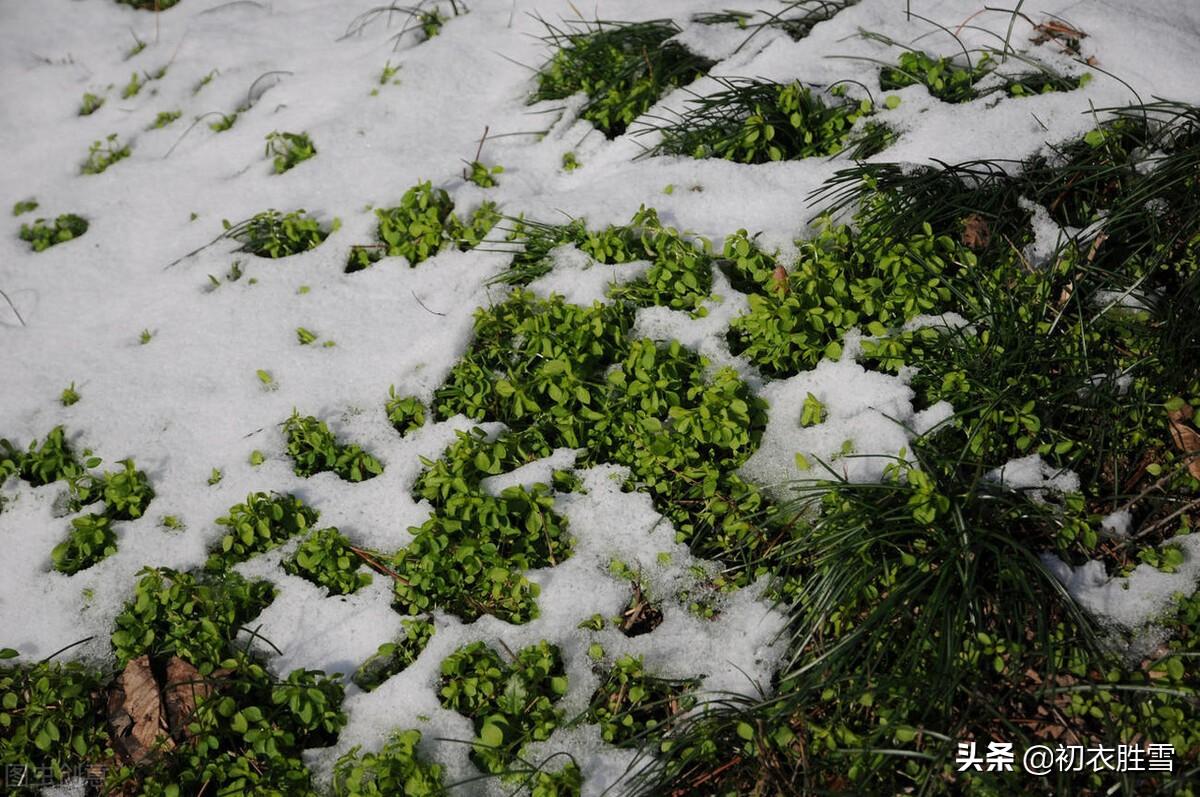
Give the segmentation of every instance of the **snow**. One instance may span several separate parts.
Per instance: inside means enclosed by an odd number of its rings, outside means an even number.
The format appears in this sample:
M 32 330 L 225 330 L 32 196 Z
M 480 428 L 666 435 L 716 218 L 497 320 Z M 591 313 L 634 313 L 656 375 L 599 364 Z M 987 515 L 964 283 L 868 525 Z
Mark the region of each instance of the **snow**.
M 1127 509 L 1122 509 L 1105 516 L 1101 519 L 1101 528 L 1112 537 L 1119 539 L 1127 537 L 1131 528 L 1132 520 L 1132 513 Z
M 63 487 L 5 483 L 0 529 L 7 567 L 0 583 L 0 642 L 34 661 L 90 636 L 66 655 L 108 662 L 108 631 L 144 565 L 197 568 L 221 533 L 212 521 L 253 490 L 293 491 L 357 544 L 394 551 L 430 511 L 408 494 L 423 457 L 436 457 L 469 422 L 459 417 L 400 437 L 382 413 L 388 387 L 428 400 L 471 339 L 473 311 L 507 293 L 487 280 L 508 265 L 502 246 L 443 252 L 414 268 L 394 257 L 351 276 L 341 270 L 352 245 L 372 240 L 376 208 L 393 206 L 407 188 L 426 178 L 449 191 L 460 214 L 492 199 L 507 213 L 550 222 L 581 216 L 593 227 L 625 223 L 641 204 L 656 206 L 664 223 L 716 241 L 740 227 L 759 233 L 763 248 L 789 250 L 817 210 L 807 194 L 848 163 L 839 157 L 749 166 L 679 157 L 639 158 L 656 134 L 607 139 L 577 117 L 580 98 L 528 107 L 531 70 L 548 56 L 535 15 L 558 21 L 573 8 L 556 0 L 472 0 L 470 12 L 421 45 L 379 21 L 344 39 L 348 24 L 378 0 L 276 0 L 259 3 L 188 0 L 158 17 L 107 1 L 0 2 L 0 207 L 36 195 L 37 213 L 6 221 L 0 240 L 0 285 L 21 316 L 0 301 L 0 434 L 22 445 L 63 423 L 76 450 L 91 448 L 107 464 L 133 456 L 158 493 L 145 518 L 116 524 L 120 552 L 72 577 L 49 571 L 49 554 L 70 523 L 53 510 Z M 394 727 L 421 727 L 423 751 L 448 766 L 451 781 L 475 774 L 467 759 L 468 720 L 440 708 L 433 686 L 441 659 L 477 638 L 517 647 L 545 638 L 560 646 L 570 677 L 567 712 L 581 710 L 597 683 L 585 648 L 599 640 L 609 656 L 643 654 L 656 673 L 704 677 L 704 688 L 750 694 L 768 683 L 779 658 L 784 618 L 754 585 L 729 597 L 716 621 L 700 621 L 671 601 L 699 566 L 642 494 L 620 492 L 621 469 L 603 466 L 581 471 L 587 492 L 557 498 L 577 545 L 570 560 L 530 575 L 542 588 L 539 619 L 516 627 L 487 616 L 469 625 L 439 612 L 432 641 L 416 663 L 369 694 L 347 690 L 349 724 L 335 748 L 306 754 L 323 777 L 338 754 L 358 743 L 376 748 Z M 897 92 L 901 105 L 880 115 L 903 135 L 875 160 L 913 163 L 1025 157 L 1092 127 L 1094 111 L 1144 95 L 1200 102 L 1194 58 L 1200 6 L 1160 0 L 1129 4 L 1042 0 L 1020 8 L 1032 20 L 1059 14 L 1089 33 L 1081 54 L 1098 58 L 1093 80 L 1078 92 L 944 105 L 917 85 Z M 702 318 L 655 307 L 637 313 L 637 334 L 679 339 L 718 366 L 733 366 L 771 405 L 766 435 L 742 472 L 772 490 L 820 470 L 819 459 L 849 480 L 875 480 L 912 439 L 950 416 L 949 404 L 916 411 L 906 377 L 868 372 L 847 355 L 790 379 L 767 383 L 725 343 L 724 331 L 746 301 L 714 270 L 714 295 Z M 876 62 L 896 52 L 856 34 L 865 29 L 950 54 L 958 45 L 894 0 L 862 0 L 798 42 L 768 30 L 744 46 L 736 28 L 686 24 L 689 14 L 729 7 L 729 0 L 602 0 L 587 11 L 605 19 L 679 18 L 682 41 L 721 61 L 712 74 L 810 82 L 859 81 L 879 98 Z M 277 567 L 290 546 L 238 566 L 279 586 L 279 598 L 258 618 L 259 633 L 284 651 L 270 660 L 277 673 L 302 666 L 346 673 L 400 629 L 384 577 L 351 596 L 336 598 Z M 1084 605 L 1126 624 L 1153 616 L 1167 587 L 1185 589 L 1200 567 L 1195 541 L 1185 540 L 1188 562 L 1173 576 L 1139 567 L 1128 580 L 1106 580 L 1093 562 L 1076 570 L 1048 563 Z M 360 484 L 294 475 L 278 425 L 294 410 L 326 419 L 342 441 L 360 444 L 387 466 L 384 474 Z M 237 222 L 267 208 L 302 209 L 342 226 L 315 250 L 274 262 L 235 252 L 224 240 L 166 267 L 220 234 L 222 218 Z M 581 618 L 619 613 L 631 588 L 607 574 L 614 557 L 643 574 L 647 592 L 663 603 L 663 625 L 641 637 L 578 630 Z M 601 300 L 609 283 L 637 275 L 636 266 L 603 267 L 568 247 L 554 254 L 555 270 L 530 287 L 577 301 Z M 602 745 L 594 727 L 558 731 L 543 751 L 572 750 L 591 794 L 620 779 L 633 754 Z M 85 236 L 35 254 L 15 235 L 21 221 L 76 212 L 92 223 Z M 319 154 L 281 176 L 262 157 L 264 136 L 273 131 L 308 131 Z M 1016 490 L 1078 490 L 1074 475 L 1053 473 L 1034 455 L 1008 464 L 994 476 Z M 99 175 L 78 174 L 89 145 L 111 133 L 132 144 L 132 156 Z M 484 191 L 458 176 L 487 128 L 481 160 L 506 167 L 497 187 Z M 953 28 L 980 8 L 967 0 L 913 0 L 921 15 Z M 961 32 L 967 46 L 995 44 L 1011 17 L 989 10 Z M 572 451 L 487 481 L 488 490 L 539 479 L 572 461 Z M 717 87 L 706 78 L 663 98 L 651 113 L 681 112 L 691 96 Z M 230 112 L 254 100 L 223 134 L 189 120 L 202 114 Z M 165 67 L 168 73 L 126 100 L 119 93 L 131 74 Z M 810 392 L 828 408 L 826 421 L 801 429 L 799 410 Z M 1031 261 L 1042 258 L 1055 231 L 1036 213 Z M 107 103 L 90 117 L 76 115 L 84 91 L 104 95 Z M 336 347 L 296 345 L 297 326 L 309 327 Z M 177 108 L 184 117 L 164 130 L 146 130 L 158 112 Z M 63 408 L 56 396 L 73 381 L 83 399 Z M 384 63 L 399 66 L 398 85 L 378 83 Z M 1017 19 L 1012 41 L 1028 46 L 1029 22 Z M 183 519 L 185 530 L 167 533 L 159 522 L 167 514 Z M 131 31 L 148 46 L 126 61 Z M 570 174 L 560 169 L 568 150 L 583 164 Z M 278 389 L 263 390 L 257 369 L 270 370 Z M 1067 65 L 1047 44 L 1037 57 Z M 237 260 L 246 274 L 235 282 L 225 276 Z M 811 473 L 797 469 L 798 451 L 814 465 Z M 206 483 L 214 466 L 225 473 L 219 485 Z
M 635 280 L 644 274 L 652 264 L 648 261 L 638 261 L 616 264 L 602 264 L 571 243 L 551 249 L 549 256 L 553 264 L 553 270 L 530 283 L 529 290 L 545 298 L 555 294 L 563 297 L 566 302 L 587 306 L 595 302 L 606 302 L 609 286 Z
M 1195 591 L 1200 580 L 1200 535 L 1186 535 L 1171 541 L 1184 552 L 1184 562 L 1172 573 L 1163 572 L 1147 564 L 1140 564 L 1126 577 L 1109 577 L 1101 561 L 1090 561 L 1074 568 L 1051 553 L 1042 554 L 1042 562 L 1081 606 L 1103 621 L 1127 630 L 1141 630 L 1171 606 L 1175 595 L 1188 595 Z
M 1011 490 L 1023 492 L 1034 502 L 1044 502 L 1047 492 L 1066 493 L 1077 493 L 1081 489 L 1078 475 L 1070 471 L 1057 469 L 1047 463 L 1037 454 L 1033 454 L 1011 460 L 1004 465 L 988 472 L 984 478 L 998 483 Z
M 772 408 L 761 445 L 740 469 L 743 476 L 767 487 L 776 497 L 787 498 L 789 484 L 798 480 L 835 478 L 855 482 L 878 481 L 887 466 L 899 460 L 916 432 L 928 431 L 951 415 L 951 407 L 943 401 L 920 412 L 913 407 L 914 393 L 907 383 L 908 373 L 897 376 L 871 371 L 843 356 L 839 361 L 822 360 L 813 370 L 767 384 L 760 393 Z M 810 393 L 824 406 L 827 414 L 823 421 L 807 427 L 799 425 L 804 405 Z M 795 455 L 802 455 L 809 467 L 802 468 Z

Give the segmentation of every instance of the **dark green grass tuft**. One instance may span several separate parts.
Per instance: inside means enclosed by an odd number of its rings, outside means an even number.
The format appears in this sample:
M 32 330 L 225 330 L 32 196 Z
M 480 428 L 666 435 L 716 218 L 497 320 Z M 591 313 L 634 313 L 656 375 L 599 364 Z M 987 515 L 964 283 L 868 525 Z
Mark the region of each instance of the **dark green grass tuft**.
M 650 150 L 650 154 L 672 154 L 703 158 L 717 157 L 742 163 L 758 163 L 846 153 L 856 159 L 876 154 L 887 146 L 894 134 L 885 126 L 872 121 L 856 126 L 856 122 L 873 114 L 873 107 L 869 100 L 855 101 L 845 100 L 839 87 L 824 96 L 798 82 L 786 84 L 737 78 L 719 78 L 722 90 L 688 100 L 689 108 L 672 119 L 660 119 L 639 133 L 661 132 L 661 140 Z
M 538 73 L 537 87 L 529 102 L 567 98 L 581 91 L 588 97 L 580 116 L 592 122 L 610 138 L 621 135 L 630 124 L 647 110 L 668 90 L 690 83 L 707 72 L 714 63 L 669 40 L 681 31 L 671 19 L 631 23 L 598 20 L 592 23 L 578 23 L 559 28 L 547 23 L 545 41 L 558 49 Z

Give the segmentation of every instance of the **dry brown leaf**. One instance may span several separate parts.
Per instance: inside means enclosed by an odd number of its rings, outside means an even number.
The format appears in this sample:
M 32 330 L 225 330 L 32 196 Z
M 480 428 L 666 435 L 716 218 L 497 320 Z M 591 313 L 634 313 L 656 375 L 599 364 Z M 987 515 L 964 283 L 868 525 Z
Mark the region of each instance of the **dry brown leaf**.
M 187 725 L 195 711 L 197 703 L 211 694 L 214 689 L 192 664 L 174 656 L 167 662 L 163 692 L 163 701 L 168 726 L 173 737 L 182 742 L 191 738 L 187 731 Z
M 1195 479 L 1200 479 L 1200 433 L 1190 423 L 1194 413 L 1192 407 L 1186 403 L 1179 409 L 1168 411 L 1172 439 L 1177 448 L 1185 455 L 1189 457 L 1187 465 L 1190 473 Z
M 122 758 L 134 764 L 139 763 L 155 750 L 174 748 L 174 743 L 168 734 L 159 687 L 151 668 L 148 656 L 143 655 L 128 662 L 109 693 L 108 714 L 115 749 Z
M 973 250 L 982 250 L 989 245 L 991 238 L 990 226 L 984 218 L 977 214 L 971 214 L 963 220 L 964 227 L 961 238 L 963 245 Z
M 783 265 L 777 265 L 774 270 L 772 276 L 772 287 L 777 293 L 784 294 L 789 292 L 788 274 Z

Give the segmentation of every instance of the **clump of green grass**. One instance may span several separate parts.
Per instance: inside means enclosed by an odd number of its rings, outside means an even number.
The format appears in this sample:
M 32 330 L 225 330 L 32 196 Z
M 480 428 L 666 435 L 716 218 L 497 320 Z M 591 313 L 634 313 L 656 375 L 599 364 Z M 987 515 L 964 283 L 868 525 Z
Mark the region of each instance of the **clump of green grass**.
M 340 445 L 325 423 L 312 416 L 301 416 L 296 411 L 282 426 L 287 440 L 287 451 L 293 460 L 296 474 L 306 478 L 322 472 L 333 472 L 345 481 L 358 482 L 368 480 L 383 472 L 383 464 L 356 444 Z
M 297 254 L 314 248 L 321 244 L 329 234 L 341 224 L 336 220 L 328 230 L 302 209 L 283 214 L 271 209 L 260 213 L 235 225 L 223 220 L 224 236 L 240 242 L 242 246 L 239 250 L 263 257 L 278 258 Z
M 699 683 L 693 680 L 672 680 L 655 677 L 646 673 L 641 657 L 624 656 L 613 662 L 593 696 L 587 715 L 588 721 L 598 723 L 603 740 L 619 747 L 637 747 L 646 745 L 671 733 L 673 722 L 695 704 L 694 692 Z
M 29 243 L 32 250 L 39 253 L 52 246 L 72 240 L 84 234 L 90 226 L 87 220 L 75 214 L 62 214 L 57 217 L 52 225 L 47 224 L 45 219 L 40 218 L 35 220 L 33 224 L 22 224 L 19 233 L 20 239 Z
M 949 57 L 936 58 L 924 52 L 909 50 L 900 55 L 896 66 L 882 68 L 879 75 L 881 89 L 886 91 L 899 89 L 912 85 L 920 84 L 925 86 L 931 95 L 945 102 L 958 103 L 974 99 L 977 95 L 973 85 L 990 73 L 994 66 L 989 55 L 983 54 L 973 63 L 961 65 Z
M 142 516 L 153 499 L 155 493 L 145 473 L 137 469 L 132 459 L 120 461 L 123 469 L 97 476 L 87 472 L 78 466 L 72 466 L 65 475 L 69 486 L 68 506 L 73 512 L 102 499 L 104 506 L 103 511 L 74 519 L 66 539 L 52 550 L 51 557 L 54 569 L 70 575 L 92 566 L 117 551 L 117 537 L 112 525 L 114 521 L 134 520 Z M 88 465 L 99 464 L 99 459 L 88 459 Z
M 447 192 L 425 181 L 407 190 L 397 207 L 376 209 L 378 244 L 353 246 L 345 271 L 349 273 L 364 270 L 384 256 L 404 256 L 412 268 L 445 249 L 455 247 L 462 251 L 472 249 L 480 243 L 500 218 L 495 203 L 485 202 L 464 221 L 454 213 L 454 205 Z
M 521 218 L 514 226 L 509 239 L 522 243 L 523 248 L 515 254 L 508 270 L 497 277 L 496 282 L 524 286 L 552 269 L 550 252 L 559 246 L 573 244 L 602 263 L 616 264 L 648 259 L 652 264 L 643 278 L 611 289 L 610 295 L 640 306 L 660 305 L 704 315 L 702 304 L 709 297 L 712 283 L 712 259 L 700 243 L 689 240 L 685 233 L 662 224 L 655 209 L 641 207 L 627 225 L 612 226 L 600 231 L 588 230 L 583 220 L 577 219 L 563 225 L 548 225 Z
M 416 730 L 396 730 L 377 753 L 360 753 L 360 747 L 354 747 L 338 760 L 334 768 L 332 788 L 335 797 L 373 797 L 401 793 L 415 797 L 443 794 L 442 766 L 424 761 L 416 752 L 422 734 Z
M 661 138 L 649 154 L 675 154 L 701 158 L 716 157 L 743 163 L 759 163 L 839 154 L 844 151 L 854 158 L 867 157 L 884 149 L 893 136 L 886 126 L 876 122 L 868 122 L 856 128 L 856 122 L 873 114 L 873 105 L 869 100 L 845 101 L 839 86 L 829 92 L 832 103 L 797 81 L 789 84 L 723 77 L 719 81 L 724 88 L 718 92 L 689 100 L 689 108 L 674 120 L 665 120 L 638 133 L 660 132 Z
M 170 741 L 137 766 L 115 766 L 107 773 L 106 788 L 111 791 L 135 788 L 141 793 L 165 795 L 203 791 L 209 783 L 238 783 L 257 793 L 312 793 L 312 777 L 300 758 L 303 748 L 331 745 L 347 719 L 341 709 L 343 686 L 319 671 L 295 670 L 280 679 L 272 676 L 258 657 L 237 642 L 238 633 L 275 597 L 268 581 L 248 581 L 233 572 L 203 575 L 148 568 L 142 571 L 131 600 L 117 617 L 111 641 L 120 666 L 145 655 L 150 673 L 166 671 L 194 683 L 199 697 L 184 729 L 171 725 L 161 732 Z M 247 738 L 260 740 L 261 746 L 247 746 Z M 179 665 L 173 655 L 195 669 Z
M 968 60 L 965 64 L 952 57 L 935 57 L 922 51 L 908 50 L 900 55 L 896 66 L 884 66 L 879 73 L 880 86 L 885 91 L 898 89 L 917 84 L 924 85 L 932 96 L 949 103 L 966 102 L 995 91 L 1002 90 L 1014 97 L 1073 90 L 1086 84 L 1090 79 L 1089 73 L 1074 77 L 1062 74 L 1043 63 L 1027 56 L 1008 54 L 1030 67 L 1029 71 L 1010 74 L 999 74 L 998 64 L 989 52 L 982 53 L 973 61 Z M 992 83 L 991 87 L 983 90 L 976 88 L 976 84 L 994 73 L 1001 79 Z
M 520 452 L 489 444 L 479 435 L 460 432 L 458 439 L 437 462 L 424 460 L 426 467 L 414 487 L 414 497 L 430 501 L 436 510 L 422 526 L 410 529 L 415 538 L 389 561 L 394 581 L 395 609 L 413 617 L 439 606 L 469 621 L 487 613 L 518 625 L 537 616 L 538 587 L 523 575 L 530 568 L 551 566 L 566 559 L 572 550 L 565 520 L 553 511 L 554 500 L 551 488 L 543 484 L 505 488 L 498 496 L 485 492 L 479 484 L 484 477 L 500 472 Z M 472 518 L 489 518 L 487 523 L 479 526 Z
M 78 402 L 81 397 L 77 390 L 74 382 L 72 382 L 69 387 L 65 388 L 60 395 L 60 403 L 64 406 L 72 406 Z
M 104 674 L 79 662 L 42 661 L 37 663 L 8 665 L 5 660 L 15 657 L 18 651 L 4 647 L 0 652 L 0 712 L 5 730 L 3 752 L 9 786 L 18 790 L 19 778 L 46 777 L 37 773 L 46 773 L 56 782 L 63 781 L 80 766 L 103 759 L 109 749 L 109 732 L 104 717 Z
M 444 385 L 434 393 L 434 417 L 444 419 L 461 413 L 476 421 L 502 421 L 510 429 L 494 443 L 510 468 L 547 455 L 557 447 L 585 448 L 584 461 L 620 463 L 632 469 L 631 482 L 649 493 L 659 511 L 674 522 L 678 540 L 691 543 L 698 555 L 721 558 L 768 540 L 754 516 L 767 511 L 762 495 L 735 473 L 757 446 L 765 420 L 763 407 L 734 372 L 726 368 L 710 372 L 706 362 L 677 343 L 628 339 L 636 304 L 626 299 L 588 308 L 566 304 L 560 299 L 540 300 L 516 290 L 506 301 L 476 314 L 476 341 L 453 368 Z M 484 461 L 501 472 L 491 453 Z
M 104 104 L 105 100 L 103 97 L 90 93 L 84 93 L 78 113 L 81 117 L 90 115 L 99 109 Z
M 523 748 L 531 742 L 546 740 L 562 720 L 562 712 L 553 707 L 567 692 L 568 682 L 558 648 L 543 641 L 517 651 L 511 664 L 504 662 L 494 650 L 481 641 L 458 649 L 441 663 L 438 695 L 443 708 L 458 712 L 474 721 L 476 736 L 472 750 L 472 757 L 484 772 L 506 774 L 514 761 L 523 757 Z
M 403 629 L 403 636 L 379 646 L 376 652 L 358 667 L 352 677 L 352 681 L 361 689 L 367 692 L 372 691 L 389 678 L 399 673 L 415 662 L 434 634 L 434 625 L 430 620 L 423 618 L 406 618 L 401 621 Z
M 122 88 L 121 95 L 122 99 L 129 99 L 137 95 L 141 90 L 144 85 L 141 76 L 136 72 L 131 73 L 131 80 Z
M 325 588 L 329 595 L 339 595 L 350 594 L 371 583 L 371 575 L 360 571 L 363 562 L 355 553 L 349 540 L 334 527 L 315 531 L 302 542 L 293 556 L 283 562 L 284 570 Z
M 163 111 L 158 113 L 154 121 L 148 126 L 148 130 L 164 128 L 180 118 L 183 111 L 175 110 L 173 111 Z
M 16 217 L 35 210 L 40 206 L 36 199 L 31 197 L 31 198 L 14 203 L 12 210 L 12 215 Z
M 268 494 L 259 492 L 248 495 L 245 502 L 233 505 L 226 515 L 217 519 L 216 524 L 227 529 L 210 554 L 205 569 L 210 572 L 223 572 L 236 563 L 247 560 L 252 556 L 272 549 L 298 534 L 312 527 L 319 513 L 291 494 Z
M 426 409 L 423 403 L 415 396 L 402 396 L 396 394 L 394 386 L 389 388 L 389 397 L 385 405 L 385 409 L 389 421 L 396 430 L 402 434 L 407 434 L 423 426 L 426 418 Z
M 1200 299 L 1200 278 L 1193 254 L 1200 226 L 1194 218 L 1200 112 L 1172 104 L 1154 104 L 1120 113 L 1087 136 L 1062 148 L 1071 155 L 1052 164 L 1038 158 L 1025 166 L 975 163 L 905 172 L 894 166 L 848 168 L 825 192 L 839 204 L 858 202 L 857 236 L 900 239 L 933 232 L 955 251 L 940 276 L 971 329 L 933 328 L 903 332 L 892 324 L 864 344 L 862 362 L 890 371 L 908 365 L 920 406 L 949 399 L 956 414 L 889 467 L 881 484 L 850 484 L 833 475 L 798 485 L 794 504 L 775 507 L 780 514 L 801 516 L 772 562 L 777 590 L 790 597 L 794 634 L 776 695 L 770 700 L 731 701 L 680 726 L 645 782 L 659 793 L 703 785 L 717 792 L 782 791 L 799 782 L 809 791 L 984 793 L 993 788 L 1020 789 L 1019 774 L 1007 779 L 958 774 L 953 785 L 944 782 L 958 739 L 1005 738 L 1018 749 L 1070 735 L 1086 746 L 1113 745 L 1134 735 L 1168 738 L 1187 763 L 1154 783 L 1166 793 L 1182 786 L 1194 766 L 1196 705 L 1187 697 L 1199 684 L 1183 663 L 1196 648 L 1197 596 L 1155 620 L 1177 635 L 1146 661 L 1125 660 L 1047 570 L 1039 555 L 1047 550 L 1074 566 L 1097 558 L 1115 576 L 1142 562 L 1168 573 L 1179 561 L 1171 535 L 1193 533 L 1200 480 L 1189 473 L 1175 437 L 1200 403 L 1200 336 L 1173 320 Z M 1026 263 L 1020 249 L 1030 239 L 1020 199 L 1033 198 L 1054 213 L 1098 225 L 1100 237 L 1068 237 L 1045 263 Z M 1035 452 L 1052 468 L 1077 472 L 1083 492 L 1026 497 L 985 476 L 1009 459 Z M 1099 519 L 1120 506 L 1133 512 L 1132 532 L 1123 542 L 1103 539 Z M 772 260 L 745 246 L 730 263 L 750 280 L 770 274 Z M 1160 299 L 1141 308 L 1119 308 L 1096 298 L 1133 285 Z M 1102 786 L 1093 773 L 1063 773 L 1053 784 L 1058 793 L 1082 793 Z M 1013 724 L 1011 717 L 1053 716 L 1046 726 Z
M 566 98 L 581 91 L 588 97 L 580 116 L 592 122 L 609 138 L 622 134 L 631 123 L 645 112 L 668 90 L 688 84 L 707 73 L 713 62 L 691 52 L 672 38 L 682 30 L 671 19 L 642 22 L 614 22 L 598 20 L 594 23 L 573 25 L 561 29 L 547 23 L 545 41 L 558 49 L 538 73 L 538 85 L 529 102 Z
M 878 336 L 920 314 L 944 312 L 952 305 L 947 272 L 973 267 L 976 255 L 951 238 L 935 235 L 931 227 L 907 238 L 896 239 L 853 233 L 848 227 L 825 223 L 814 238 L 803 243 L 798 257 L 790 269 L 757 250 L 743 234 L 727 237 L 724 254 L 736 283 L 750 290 L 749 312 L 732 320 L 728 337 L 732 351 L 744 355 L 770 377 L 785 377 L 813 367 L 823 358 L 839 359 L 842 336 L 851 328 L 861 327 Z
M 88 156 L 81 168 L 81 174 L 87 175 L 103 173 L 111 165 L 131 155 L 131 148 L 129 144 L 118 144 L 116 133 L 109 135 L 105 141 L 95 141 L 89 148 Z
M 61 480 L 70 482 L 83 476 L 87 467 L 95 467 L 100 464 L 100 459 L 91 457 L 91 451 L 83 451 L 83 461 L 78 460 L 66 437 L 66 432 L 62 426 L 56 426 L 46 436 L 42 443 L 32 439 L 26 451 L 22 451 L 6 439 L 0 439 L 0 473 L 16 475 L 33 486 L 43 486 Z
M 117 552 L 117 538 L 110 518 L 103 515 L 90 514 L 72 520 L 70 531 L 66 540 L 56 546 L 51 553 L 51 559 L 54 569 L 67 575 L 72 575 L 91 566 Z
M 315 156 L 317 151 L 307 133 L 273 132 L 266 136 L 267 142 L 265 152 L 266 157 L 273 158 L 273 166 L 275 174 L 282 174 L 302 162 Z
M 760 11 L 763 17 L 756 21 L 755 13 L 733 10 L 717 12 L 706 12 L 693 15 L 693 21 L 708 25 L 732 24 L 741 29 L 753 31 L 739 47 L 738 51 L 752 38 L 764 29 L 777 29 L 783 31 L 791 38 L 798 41 L 808 36 L 816 25 L 833 18 L 840 11 L 857 4 L 858 0 L 781 0 L 784 8 L 776 12 Z
M 489 167 L 477 160 L 470 163 L 464 171 L 464 179 L 482 188 L 489 188 L 498 185 L 497 175 L 504 173 L 504 168 L 499 165 Z
M 210 129 L 217 133 L 227 131 L 233 127 L 239 115 L 239 111 L 235 111 L 229 114 L 219 114 L 220 118 L 217 121 L 209 123 Z

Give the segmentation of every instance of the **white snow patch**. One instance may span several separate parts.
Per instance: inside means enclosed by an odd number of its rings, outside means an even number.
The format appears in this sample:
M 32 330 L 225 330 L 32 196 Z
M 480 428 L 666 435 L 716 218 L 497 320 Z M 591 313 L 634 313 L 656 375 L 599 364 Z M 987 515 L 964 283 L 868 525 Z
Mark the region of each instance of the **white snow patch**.
M 588 306 L 595 302 L 607 302 L 608 289 L 613 285 L 636 280 L 652 265 L 649 261 L 635 261 L 617 264 L 603 264 L 573 244 L 565 244 L 551 250 L 548 254 L 554 269 L 532 281 L 528 287 L 532 292 L 547 298 L 552 294 L 562 296 L 566 302 Z
M 1033 454 L 1011 460 L 1004 465 L 988 472 L 985 478 L 998 483 L 1011 490 L 1026 493 L 1033 501 L 1044 502 L 1047 491 L 1063 494 L 1080 492 L 1080 481 L 1078 475 L 1071 471 L 1063 469 L 1057 469 L 1047 463 L 1037 454 Z
M 823 360 L 811 371 L 765 385 L 760 394 L 770 405 L 769 419 L 760 447 L 741 468 L 742 475 L 782 496 L 786 483 L 800 479 L 829 477 L 818 461 L 825 461 L 837 476 L 855 482 L 878 481 L 887 465 L 896 461 L 916 432 L 927 431 L 950 415 L 951 407 L 943 402 L 920 413 L 913 408 L 914 394 L 904 375 L 896 376 L 867 370 L 860 365 L 844 358 L 838 361 Z M 827 413 L 824 421 L 805 428 L 799 425 L 804 403 L 810 393 L 824 406 Z M 811 467 L 802 471 L 796 460 L 797 453 L 802 454 Z M 848 440 L 851 454 L 842 453 Z
M 1050 552 L 1042 555 L 1042 562 L 1064 586 L 1078 604 L 1100 619 L 1118 625 L 1127 630 L 1137 630 L 1152 622 L 1171 606 L 1173 598 L 1177 593 L 1189 595 L 1194 592 L 1200 579 L 1200 535 L 1192 534 L 1173 539 L 1172 544 L 1178 545 L 1184 553 L 1184 562 L 1172 573 L 1163 572 L 1147 564 L 1140 564 L 1125 578 L 1109 577 L 1102 562 L 1094 560 L 1077 567 L 1070 566 Z

